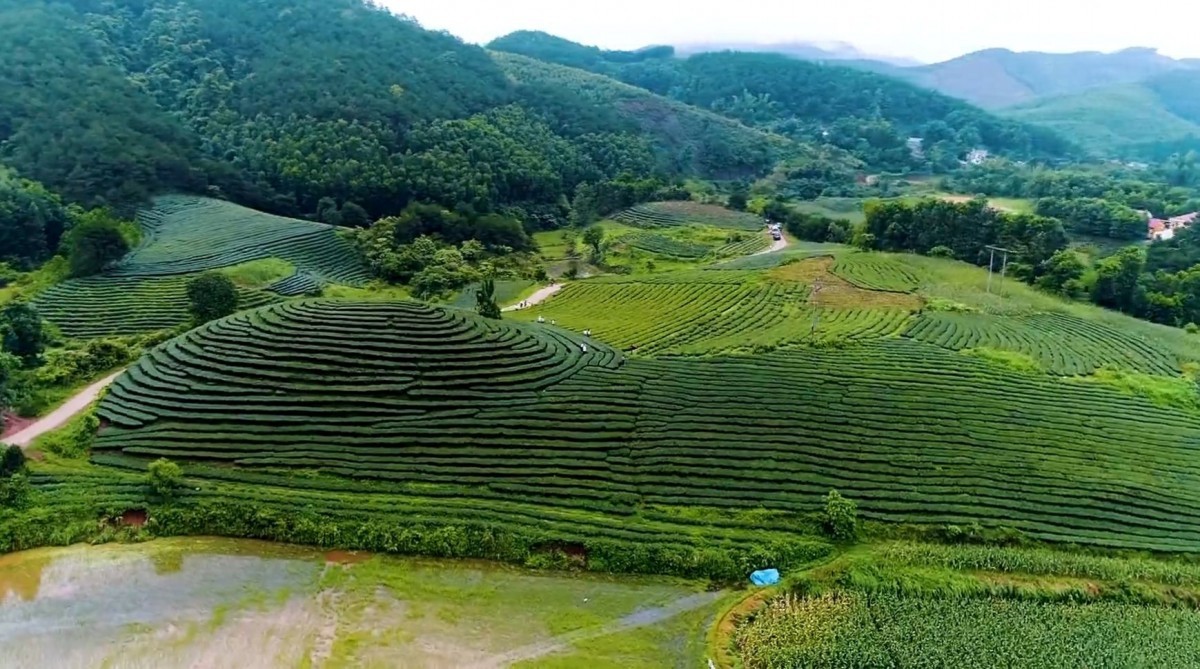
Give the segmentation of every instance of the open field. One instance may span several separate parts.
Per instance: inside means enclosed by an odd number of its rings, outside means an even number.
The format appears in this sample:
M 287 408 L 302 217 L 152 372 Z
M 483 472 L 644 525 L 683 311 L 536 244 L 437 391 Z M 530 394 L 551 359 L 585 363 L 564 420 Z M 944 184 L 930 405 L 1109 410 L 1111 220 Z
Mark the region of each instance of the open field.
M 1193 667 L 1200 663 L 1200 614 L 1191 603 L 1200 591 L 1198 564 L 1135 558 L 1103 557 L 1036 549 L 886 543 L 852 550 L 831 563 L 794 577 L 782 594 L 742 616 L 736 629 L 720 639 L 745 669 L 773 667 L 993 667 L 1001 657 L 1005 666 L 1039 669 L 1063 667 Z

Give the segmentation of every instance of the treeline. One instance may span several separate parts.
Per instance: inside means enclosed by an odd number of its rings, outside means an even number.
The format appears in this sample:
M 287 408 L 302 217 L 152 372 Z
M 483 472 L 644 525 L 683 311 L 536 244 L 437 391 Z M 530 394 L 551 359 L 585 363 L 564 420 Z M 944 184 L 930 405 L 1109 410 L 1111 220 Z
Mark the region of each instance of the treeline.
M 605 52 L 543 34 L 516 33 L 492 42 L 491 48 L 602 73 L 653 92 L 809 143 L 829 145 L 848 151 L 876 169 L 903 171 L 927 169 L 942 172 L 957 169 L 970 150 L 983 149 L 1020 159 L 1061 158 L 1074 155 L 1075 148 L 1053 132 L 995 116 L 966 103 L 894 78 L 861 70 L 809 62 L 776 54 L 726 52 L 699 54 L 686 59 L 667 58 L 653 50 L 630 62 L 604 56 Z M 913 152 L 907 142 L 910 137 L 922 138 L 920 151 Z
M 1200 193 L 1190 186 L 1173 184 L 1162 170 L 1135 171 L 1124 169 L 1091 169 L 1075 168 L 1054 170 L 1040 167 L 1031 167 L 997 159 L 947 177 L 943 183 L 950 191 L 1019 198 L 1072 200 L 1101 199 L 1130 209 L 1148 211 L 1156 216 L 1168 217 L 1200 210 Z
M 1177 326 L 1200 324 L 1200 228 L 1187 228 L 1169 241 L 1155 242 L 1148 247 L 1133 244 L 1097 261 L 1070 247 L 1062 224 L 1056 219 L 1030 214 L 1003 213 L 989 207 L 985 199 L 981 198 L 961 203 L 932 199 L 911 203 L 899 201 L 876 201 L 867 204 L 864 228 L 852 233 L 853 243 L 863 248 L 891 251 L 909 251 L 929 255 L 954 258 L 987 267 L 991 259 L 988 245 L 1009 249 L 1008 274 L 1050 292 L 1077 299 L 1088 299 L 1096 304 L 1165 325 Z M 808 230 L 822 230 L 815 221 Z
M 124 4 L 101 0 L 0 0 L 0 41 L 7 46 L 0 73 L 0 140 L 7 148 L 1 160 L 69 202 L 129 213 L 155 192 L 180 191 L 214 195 L 274 213 L 356 224 L 394 214 L 413 201 L 436 202 L 470 218 L 492 213 L 531 222 L 533 228 L 566 224 L 579 187 L 615 180 L 692 176 L 749 177 L 768 170 L 774 159 L 767 137 L 733 123 L 702 122 L 648 94 L 635 109 L 594 99 L 594 89 L 544 80 L 517 81 L 488 52 L 359 0 L 141 0 Z
M 856 245 L 879 250 L 916 253 L 949 257 L 987 267 L 991 259 L 988 245 L 1010 250 L 1009 274 L 1031 282 L 1044 273 L 1051 258 L 1068 246 L 1068 238 L 1059 220 L 1033 214 L 1001 212 L 989 206 L 985 198 L 977 198 L 966 202 L 955 202 L 939 199 L 926 199 L 911 203 L 898 200 L 869 202 L 865 207 L 866 221 Z

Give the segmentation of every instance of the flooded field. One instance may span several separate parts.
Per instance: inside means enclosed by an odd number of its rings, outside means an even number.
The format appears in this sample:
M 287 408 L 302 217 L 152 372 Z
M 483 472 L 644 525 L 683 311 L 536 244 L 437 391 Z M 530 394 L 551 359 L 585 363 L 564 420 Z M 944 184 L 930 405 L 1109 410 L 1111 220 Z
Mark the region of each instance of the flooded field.
M 174 539 L 131 545 L 81 546 L 30 551 L 0 557 L 0 666 L 72 668 L 261 667 L 694 667 L 704 665 L 704 633 L 725 595 L 705 592 L 700 584 L 674 580 L 545 574 L 484 563 L 427 561 L 314 550 L 246 540 Z

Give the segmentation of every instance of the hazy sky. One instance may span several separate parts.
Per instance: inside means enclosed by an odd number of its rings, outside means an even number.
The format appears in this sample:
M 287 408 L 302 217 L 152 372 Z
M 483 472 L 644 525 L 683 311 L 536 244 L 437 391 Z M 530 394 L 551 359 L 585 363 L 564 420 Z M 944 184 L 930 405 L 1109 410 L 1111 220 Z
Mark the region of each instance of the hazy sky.
M 1189 0 L 827 0 L 405 0 L 375 0 L 393 10 L 416 18 L 426 28 L 447 30 L 468 41 L 481 43 L 519 29 L 543 30 L 575 41 L 611 48 L 635 48 L 655 43 L 678 44 L 709 40 L 770 42 L 793 40 L 843 40 L 867 51 L 934 62 L 988 47 L 1061 52 L 1084 50 L 1112 51 L 1131 46 L 1149 46 L 1175 57 L 1200 57 L 1200 4 Z

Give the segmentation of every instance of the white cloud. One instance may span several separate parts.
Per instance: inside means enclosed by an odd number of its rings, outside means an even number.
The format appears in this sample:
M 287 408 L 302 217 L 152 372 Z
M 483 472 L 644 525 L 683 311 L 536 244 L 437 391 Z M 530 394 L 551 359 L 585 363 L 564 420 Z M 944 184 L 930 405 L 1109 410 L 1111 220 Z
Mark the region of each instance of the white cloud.
M 1200 5 L 1182 0 L 1140 0 L 1135 4 L 1087 0 L 868 0 L 687 0 L 605 0 L 601 2 L 573 2 L 569 0 L 375 0 L 395 11 L 410 15 L 430 29 L 444 29 L 468 41 L 482 43 L 518 29 L 542 30 L 576 41 L 611 48 L 635 48 L 652 44 L 676 44 L 711 40 L 771 42 L 794 40 L 843 40 L 865 50 L 934 61 L 989 47 L 1062 52 L 1084 50 L 1111 51 L 1132 46 L 1150 46 L 1175 57 L 1200 57 L 1200 42 L 1194 28 L 1200 16 Z

